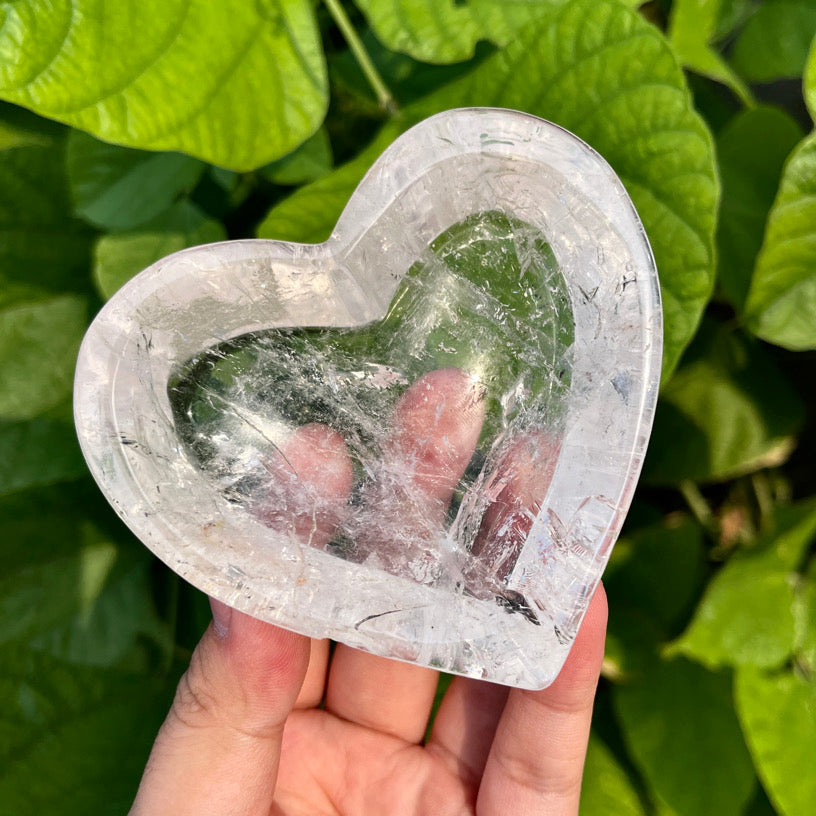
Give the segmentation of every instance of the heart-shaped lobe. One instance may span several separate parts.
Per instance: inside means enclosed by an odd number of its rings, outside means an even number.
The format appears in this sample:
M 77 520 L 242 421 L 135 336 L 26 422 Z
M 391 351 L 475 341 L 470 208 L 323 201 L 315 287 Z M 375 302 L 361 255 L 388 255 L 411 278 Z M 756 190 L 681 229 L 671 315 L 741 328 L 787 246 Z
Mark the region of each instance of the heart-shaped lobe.
M 122 288 L 97 316 L 82 345 L 76 377 L 75 414 L 82 450 L 99 485 L 125 522 L 168 565 L 205 592 L 247 613 L 314 637 L 328 637 L 383 655 L 510 685 L 541 689 L 559 672 L 628 509 L 647 443 L 658 389 L 662 339 L 659 286 L 651 251 L 631 202 L 610 167 L 588 145 L 551 123 L 512 110 L 468 109 L 441 113 L 406 132 L 382 155 L 357 188 L 330 239 L 319 246 L 255 240 L 210 245 L 177 253 L 154 264 Z

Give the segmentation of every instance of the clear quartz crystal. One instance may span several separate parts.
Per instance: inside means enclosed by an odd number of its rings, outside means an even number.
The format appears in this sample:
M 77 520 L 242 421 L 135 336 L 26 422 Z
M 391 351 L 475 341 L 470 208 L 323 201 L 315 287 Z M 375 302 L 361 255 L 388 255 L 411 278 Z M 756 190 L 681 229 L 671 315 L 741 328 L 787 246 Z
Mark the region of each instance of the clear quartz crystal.
M 311 246 L 268 241 L 240 241 L 187 250 L 159 261 L 118 292 L 93 323 L 80 352 L 75 399 L 78 433 L 91 470 L 118 513 L 155 553 L 199 588 L 252 615 L 315 637 L 330 637 L 376 653 L 502 683 L 538 689 L 552 681 L 563 663 L 628 508 L 647 443 L 659 379 L 661 319 L 656 269 L 641 226 L 623 187 L 603 160 L 574 136 L 533 116 L 509 111 L 472 109 L 443 113 L 413 128 L 390 147 L 360 184 L 327 243 Z

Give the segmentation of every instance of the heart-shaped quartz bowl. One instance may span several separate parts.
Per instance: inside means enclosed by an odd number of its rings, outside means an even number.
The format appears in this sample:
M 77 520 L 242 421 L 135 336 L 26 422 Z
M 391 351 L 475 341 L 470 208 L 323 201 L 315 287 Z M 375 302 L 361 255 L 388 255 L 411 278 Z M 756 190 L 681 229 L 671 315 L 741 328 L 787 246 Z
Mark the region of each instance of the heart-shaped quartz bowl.
M 541 689 L 555 678 L 565 659 L 628 509 L 647 444 L 658 389 L 662 339 L 659 285 L 651 250 L 630 198 L 609 165 L 585 143 L 556 125 L 517 111 L 466 108 L 441 113 L 415 126 L 392 144 L 364 177 L 325 244 L 307 245 L 265 240 L 232 241 L 189 249 L 160 260 L 125 285 L 98 314 L 82 344 L 76 376 L 74 416 L 85 457 L 103 492 L 132 531 L 171 568 L 208 594 L 256 617 L 317 638 L 329 637 L 374 653 L 508 685 Z M 416 476 L 424 465 L 444 471 Z

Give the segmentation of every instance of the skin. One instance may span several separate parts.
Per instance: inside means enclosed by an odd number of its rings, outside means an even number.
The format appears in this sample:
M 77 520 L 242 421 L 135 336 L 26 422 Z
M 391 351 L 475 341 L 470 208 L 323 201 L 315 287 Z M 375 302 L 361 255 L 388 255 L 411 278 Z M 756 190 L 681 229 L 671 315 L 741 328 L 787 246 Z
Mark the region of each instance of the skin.
M 429 739 L 424 739 L 438 679 L 437 671 L 379 657 L 338 644 L 331 656 L 328 641 L 311 640 L 250 617 L 212 600 L 213 622 L 199 643 L 150 756 L 131 815 L 261 816 L 342 814 L 463 816 L 546 814 L 556 816 L 577 814 L 593 701 L 603 655 L 607 610 L 603 588 L 598 588 L 562 673 L 549 688 L 534 692 L 456 677 L 440 705 Z M 478 396 L 462 371 L 452 369 L 428 373 L 405 393 L 395 412 L 384 454 L 413 462 L 409 499 L 391 507 L 384 484 L 372 486 L 371 515 L 394 512 L 409 526 L 419 510 L 442 512 L 475 446 L 483 416 Z M 296 432 L 283 453 L 310 495 L 320 495 L 320 507 L 339 507 L 350 489 L 350 470 L 343 440 L 329 429 L 313 425 Z M 311 516 L 317 523 L 305 524 L 303 509 L 293 506 L 272 513 L 272 524 L 288 523 L 311 546 L 325 546 L 338 519 L 331 510 Z M 502 506 L 513 506 L 514 499 L 504 494 Z M 531 485 L 515 484 L 519 496 Z M 539 471 L 522 467 L 518 473 Z

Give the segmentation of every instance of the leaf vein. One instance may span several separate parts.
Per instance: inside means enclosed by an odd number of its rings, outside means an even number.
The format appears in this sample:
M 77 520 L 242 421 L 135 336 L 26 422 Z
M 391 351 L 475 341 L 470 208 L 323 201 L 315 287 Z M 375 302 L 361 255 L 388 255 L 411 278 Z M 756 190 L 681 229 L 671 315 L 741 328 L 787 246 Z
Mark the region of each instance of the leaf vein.
M 136 72 L 122 80 L 110 89 L 105 91 L 95 99 L 85 100 L 77 105 L 52 110 L 54 114 L 60 116 L 75 114 L 99 105 L 112 97 L 120 94 L 133 85 L 153 68 L 172 48 L 179 40 L 185 23 L 187 19 L 192 0 L 185 0 L 184 12 L 179 16 L 178 22 L 167 41 L 167 45 L 157 50 L 153 57 L 144 65 L 137 68 Z

